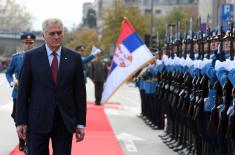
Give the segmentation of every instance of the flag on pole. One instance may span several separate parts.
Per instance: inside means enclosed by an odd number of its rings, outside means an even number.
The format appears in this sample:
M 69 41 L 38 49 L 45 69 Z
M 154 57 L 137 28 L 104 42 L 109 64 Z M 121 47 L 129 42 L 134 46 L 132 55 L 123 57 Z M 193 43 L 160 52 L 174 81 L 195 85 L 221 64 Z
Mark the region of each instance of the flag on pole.
M 110 97 L 117 91 L 120 86 L 124 83 L 140 69 L 146 64 L 153 60 L 155 58 L 154 57 L 150 51 L 137 34 L 131 24 L 126 17 L 124 19 L 121 26 L 121 27 L 114 54 L 112 60 L 112 62 L 108 77 L 105 83 L 102 95 L 101 103 L 107 102 Z

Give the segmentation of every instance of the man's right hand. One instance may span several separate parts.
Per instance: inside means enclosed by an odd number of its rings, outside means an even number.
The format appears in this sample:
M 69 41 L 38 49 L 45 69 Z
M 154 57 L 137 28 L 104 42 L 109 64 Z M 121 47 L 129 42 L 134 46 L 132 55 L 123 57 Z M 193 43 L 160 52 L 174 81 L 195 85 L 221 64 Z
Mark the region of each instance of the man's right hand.
M 18 136 L 20 139 L 26 140 L 27 126 L 28 125 L 19 125 L 16 127 Z

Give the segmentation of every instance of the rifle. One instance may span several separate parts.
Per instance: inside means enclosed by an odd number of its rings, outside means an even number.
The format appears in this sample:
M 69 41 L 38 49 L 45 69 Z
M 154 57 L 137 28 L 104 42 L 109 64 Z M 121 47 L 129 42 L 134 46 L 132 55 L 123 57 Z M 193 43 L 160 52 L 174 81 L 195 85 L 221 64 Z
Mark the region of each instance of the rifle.
M 199 86 L 198 90 L 196 94 L 197 94 L 197 100 L 195 101 L 196 107 L 194 116 L 194 120 L 200 119 L 199 120 L 203 119 L 204 115 L 204 98 L 208 96 L 208 86 L 209 80 L 207 76 L 205 74 L 203 77 L 198 80 L 200 80 L 198 84 Z M 201 55 L 203 51 L 204 53 L 204 48 L 202 47 L 200 49 L 199 47 L 199 52 Z M 202 38 L 199 39 L 200 43 L 198 44 L 203 44 Z M 202 60 L 202 57 L 198 57 L 201 58 Z
M 194 59 L 194 54 L 193 50 L 194 52 L 193 38 L 192 24 L 193 20 L 192 22 L 192 17 L 190 17 L 189 30 L 189 37 L 190 47 L 189 48 L 190 52 L 189 50 L 190 56 L 190 57 L 193 61 L 195 58 Z
M 222 135 L 225 136 L 226 136 L 227 131 L 228 127 L 228 120 L 227 111 L 231 103 L 232 99 L 231 92 L 232 94 L 232 85 L 230 81 L 228 79 L 224 85 L 223 92 L 223 96 L 225 97 L 224 102 L 224 106 L 220 113 L 220 118 L 218 127 L 217 132 Z
M 153 66 L 151 65 L 153 64 L 149 64 L 147 65 L 141 69 L 141 70 L 137 72 L 135 76 L 133 77 L 133 81 L 136 82 L 143 78 L 149 71 Z
M 185 81 L 185 90 L 184 101 L 181 108 L 182 113 L 186 116 L 188 116 L 188 111 L 190 103 L 190 97 L 192 86 L 192 79 L 190 75 L 188 74 L 186 74 Z
M 178 107 L 177 106 L 177 105 L 179 98 L 179 94 L 182 88 L 182 85 L 184 81 L 183 78 L 183 74 L 181 73 L 177 73 L 173 79 L 174 83 L 174 87 L 172 99 L 172 106 Z M 175 43 L 175 48 L 173 49 L 176 56 L 181 58 L 181 54 L 182 54 L 180 47 L 181 48 L 180 31 L 180 22 L 178 19 L 176 27 L 175 40 L 176 40 Z
M 180 111 L 182 108 L 182 106 L 184 102 L 184 98 L 186 85 L 186 81 L 185 83 L 186 79 L 187 73 L 184 73 L 183 77 L 182 77 L 184 82 L 182 84 L 182 88 L 179 92 L 179 100 L 177 104 L 177 109 Z
M 162 70 L 164 71 L 160 74 L 160 78 L 159 89 L 160 89 L 159 93 L 159 97 L 161 101 L 163 101 L 164 91 L 165 93 L 164 89 L 165 90 L 164 88 L 166 80 L 166 75 L 167 73 L 165 69 Z
M 231 115 L 230 116 L 230 120 L 228 128 L 226 135 L 227 138 L 232 139 L 234 140 L 235 138 L 235 88 L 232 89 L 233 103 L 233 111 Z
M 201 98 L 201 81 L 202 77 L 198 77 L 195 86 L 196 84 L 195 91 L 196 89 L 195 94 L 195 98 L 194 100 L 196 101 L 192 104 L 194 104 L 193 109 L 193 120 L 197 120 L 198 118 L 201 114 L 198 112 L 202 110 L 200 109 L 199 108 L 199 101 Z
M 231 115 L 228 117 L 230 117 L 230 121 L 229 123 L 227 132 L 226 137 L 231 139 L 235 139 L 235 88 L 234 86 L 232 90 L 233 102 L 233 111 Z M 230 56 L 231 60 L 234 60 L 234 50 L 233 43 L 234 39 L 233 28 L 233 22 L 231 25 L 230 36 L 229 34 L 230 44 Z
M 234 32 L 233 28 L 234 24 L 232 22 L 231 26 L 230 35 L 229 34 L 230 44 L 230 52 L 231 60 L 234 60 L 234 48 L 235 48 L 233 43 L 235 38 L 234 34 L 233 30 Z
M 231 95 L 232 91 L 232 85 L 230 81 L 228 80 L 227 80 L 223 87 L 223 96 L 225 97 L 224 102 L 224 106 L 220 113 L 220 118 L 218 127 L 217 132 L 223 135 L 224 136 L 226 136 L 227 131 L 228 127 L 228 118 L 227 111 L 231 103 L 232 99 Z M 221 58 L 221 60 L 224 61 L 225 59 L 225 57 L 224 52 L 222 47 L 220 45 L 221 55 L 222 53 Z M 222 35 L 220 35 L 220 39 L 222 42 Z M 222 30 L 222 25 L 221 27 L 221 32 Z
M 208 39 L 206 38 L 210 38 L 211 34 L 210 29 L 210 19 L 211 21 L 209 14 L 208 15 L 207 20 L 207 24 L 206 37 L 205 36 L 206 42 L 205 43 L 207 44 L 207 48 L 205 49 L 206 51 L 206 58 L 209 59 L 210 59 L 211 48 L 210 47 L 211 42 L 210 39 Z
M 182 95 L 183 97 L 181 104 L 180 103 L 179 107 L 181 110 L 183 114 L 187 116 L 189 104 L 190 102 L 190 94 L 191 92 L 190 87 L 193 87 L 191 86 L 192 84 L 190 80 L 189 82 L 189 78 L 188 74 L 186 74 L 185 79 L 185 88 L 184 95 Z M 188 38 L 186 38 L 187 40 L 187 45 L 186 43 L 187 49 L 187 53 L 189 53 L 189 57 L 193 60 L 194 58 L 193 47 L 193 43 L 192 39 L 193 41 L 192 30 L 192 17 L 190 17 L 190 20 L 188 34 L 189 34 L 188 36 L 186 35 Z M 187 31 L 187 25 L 185 25 L 185 31 Z M 187 24 L 187 21 L 184 23 Z M 187 34 L 187 32 L 184 33 Z
M 182 52 L 180 48 L 181 46 L 180 31 L 180 20 L 177 21 L 176 30 L 176 41 L 177 51 L 177 55 L 178 57 L 182 57 Z
M 209 122 L 209 129 L 211 129 L 215 131 L 217 130 L 218 126 L 219 118 L 218 111 L 217 107 L 222 103 L 222 88 L 219 82 L 220 81 L 216 81 L 214 84 L 213 88 L 215 89 L 215 106 L 212 108 Z
M 197 84 L 198 77 L 195 76 L 192 81 L 192 89 L 190 97 L 190 102 L 188 110 L 187 115 L 189 118 L 193 119 L 194 111 L 194 106 L 196 99 L 196 95 L 197 87 L 196 82 Z
M 188 74 L 186 71 L 185 73 L 181 75 L 181 79 L 182 78 L 184 82 L 182 82 L 181 88 L 178 93 L 179 99 L 178 104 L 177 102 L 177 106 L 176 106 L 179 111 L 181 110 L 184 102 L 185 89 L 187 84 L 186 79 L 188 75 Z M 182 47 L 183 53 L 181 53 L 183 58 L 186 59 L 187 57 L 188 50 L 187 47 L 187 33 L 188 29 L 187 31 L 188 27 L 187 20 L 185 20 L 185 26 L 184 24 L 185 28 L 184 26 L 185 31 L 184 29 L 183 42 Z M 180 24 L 178 24 L 178 30 L 180 33 L 180 27 L 179 29 Z M 180 36 L 179 34 L 178 36 Z
M 196 102 L 197 107 L 195 112 L 194 119 L 195 120 L 199 119 L 200 120 L 204 118 L 204 98 L 208 96 L 208 81 L 209 81 L 207 76 L 204 75 L 201 79 L 199 85 L 200 83 L 200 87 L 198 93 L 198 95 L 199 99 L 197 104 Z

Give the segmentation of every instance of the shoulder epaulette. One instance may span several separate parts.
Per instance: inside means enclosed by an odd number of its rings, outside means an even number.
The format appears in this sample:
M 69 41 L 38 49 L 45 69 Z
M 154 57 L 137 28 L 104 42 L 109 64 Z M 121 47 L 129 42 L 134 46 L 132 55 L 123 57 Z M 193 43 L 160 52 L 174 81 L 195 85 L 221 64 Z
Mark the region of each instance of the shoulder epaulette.
M 24 52 L 20 51 L 15 53 L 11 56 L 16 56 L 22 54 Z

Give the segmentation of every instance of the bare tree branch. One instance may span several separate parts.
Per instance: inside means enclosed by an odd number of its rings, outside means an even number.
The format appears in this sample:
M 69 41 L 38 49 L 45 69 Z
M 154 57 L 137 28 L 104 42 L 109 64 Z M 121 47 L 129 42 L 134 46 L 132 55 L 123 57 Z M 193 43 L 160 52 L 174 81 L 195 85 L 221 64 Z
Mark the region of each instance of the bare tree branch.
M 31 29 L 32 23 L 31 24 L 32 16 L 26 10 L 25 12 L 24 6 L 20 4 L 13 0 L 0 0 L 0 29 L 8 30 L 17 32 Z

